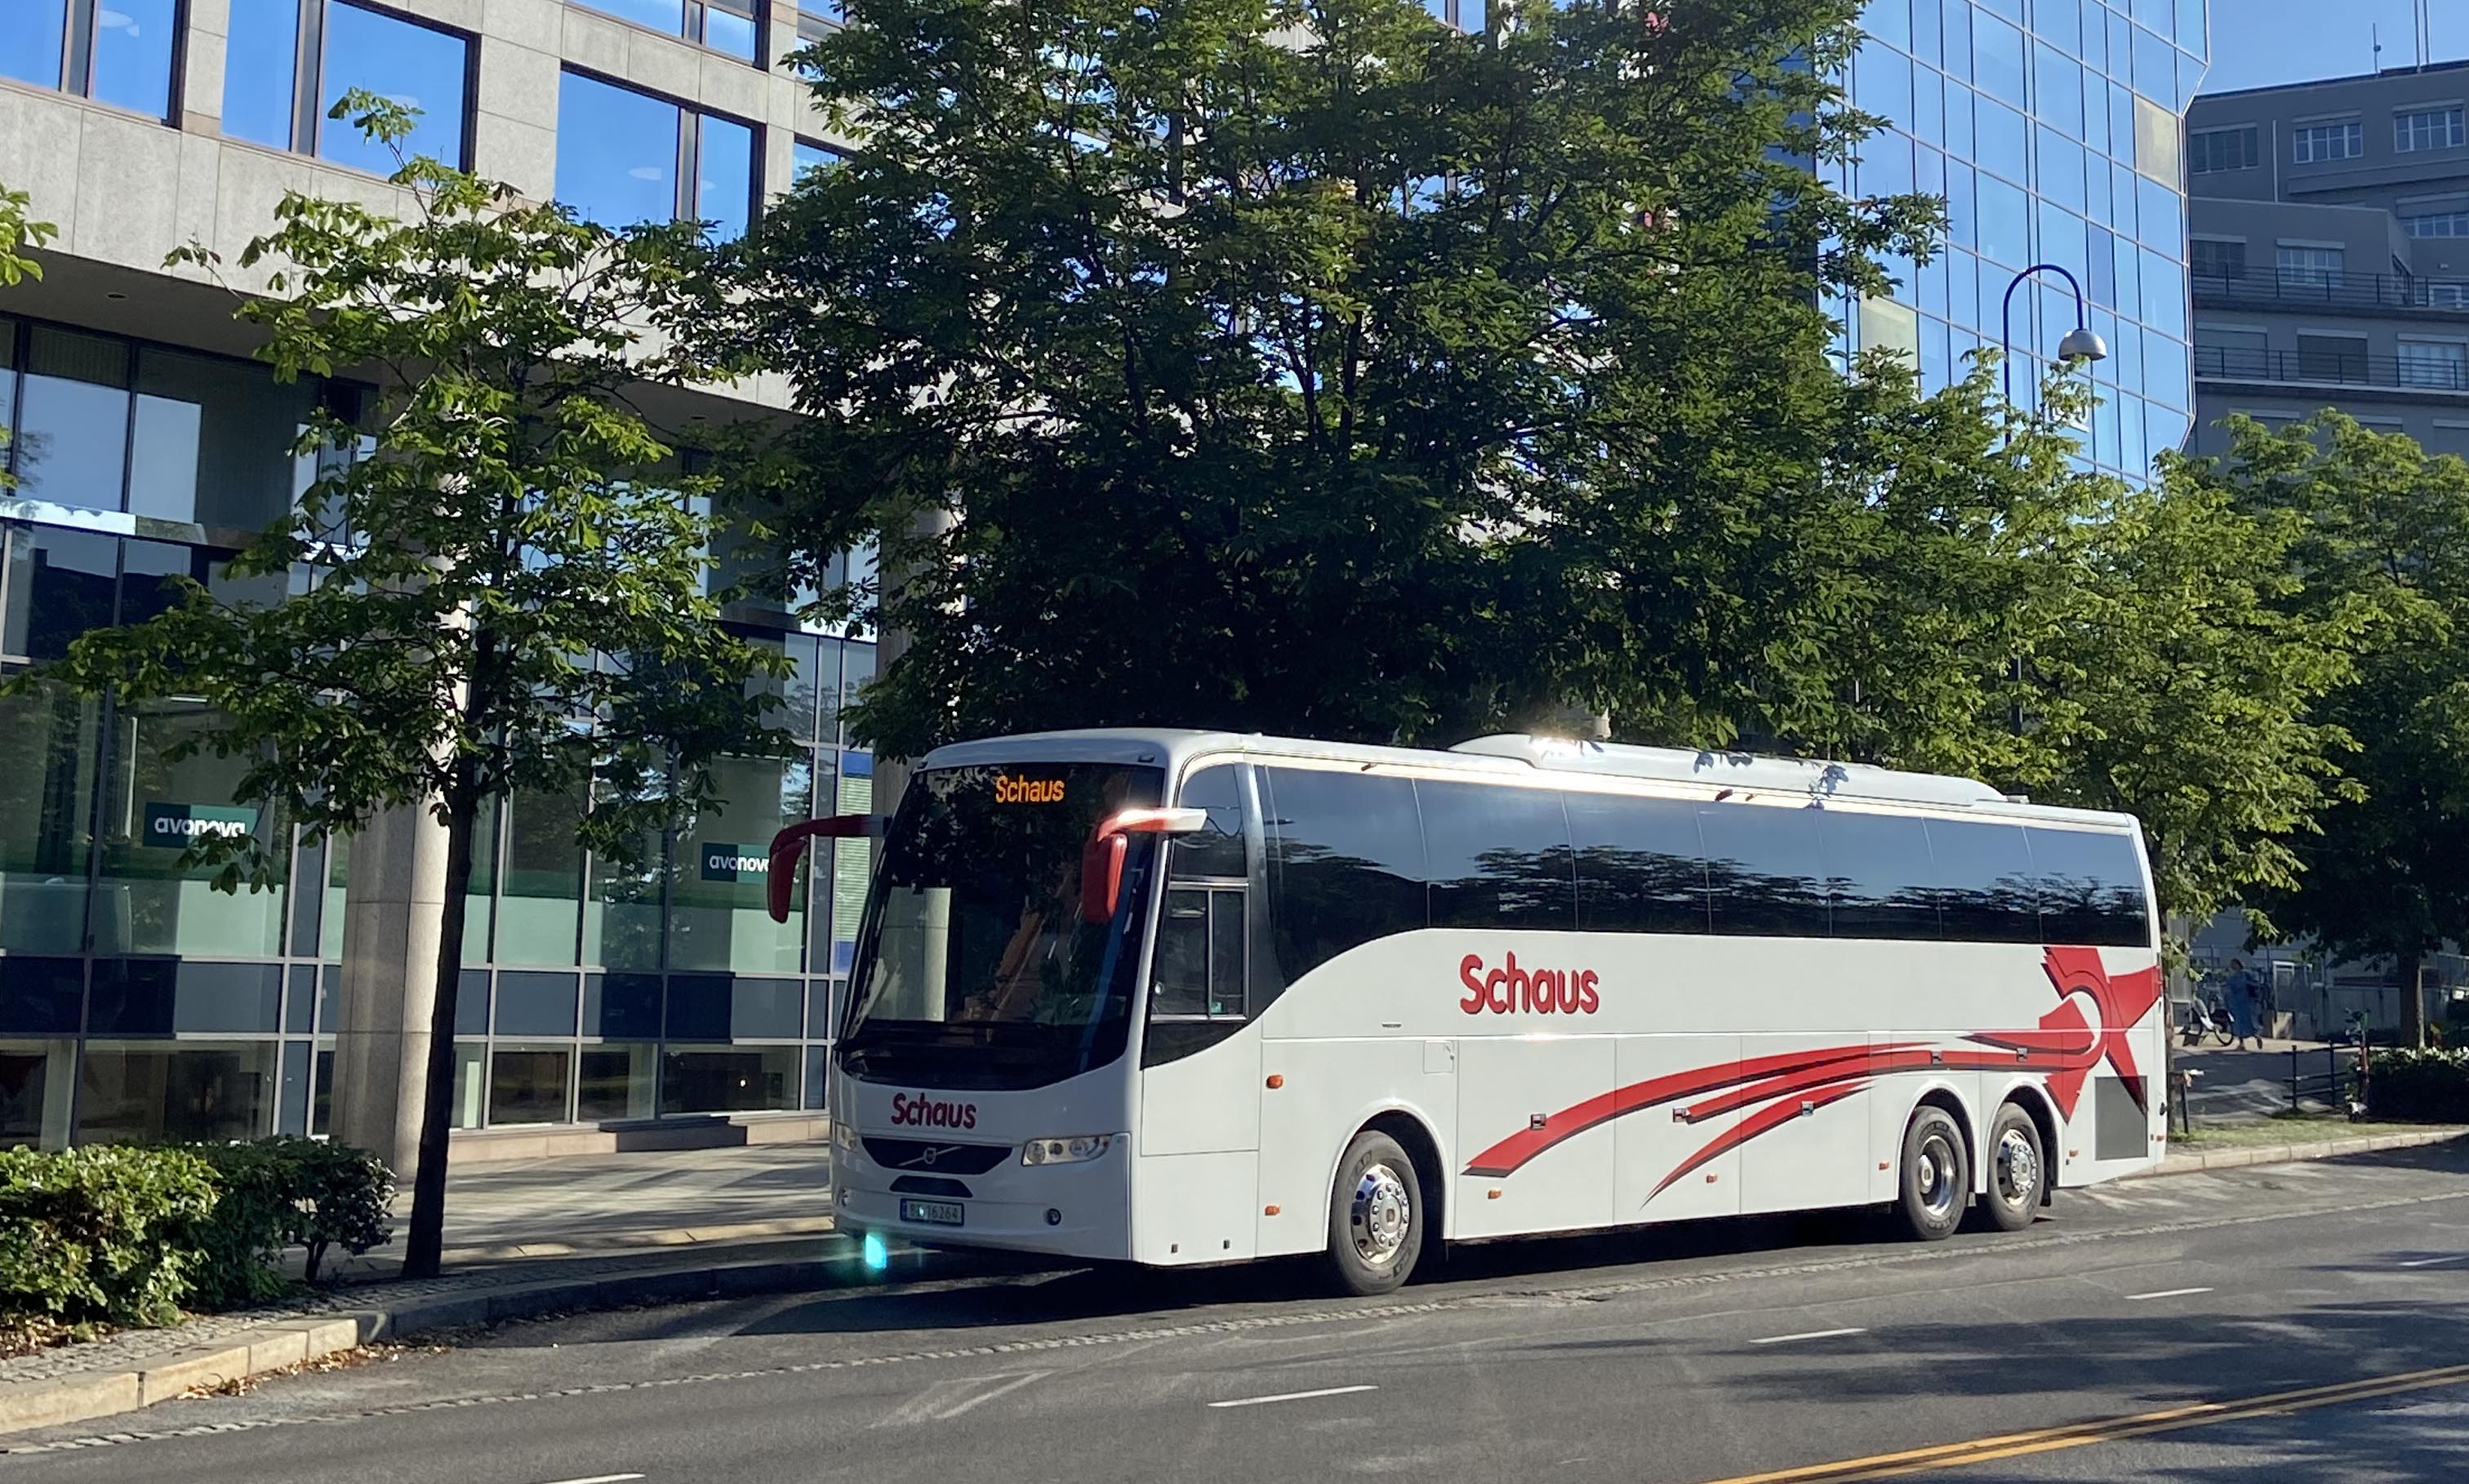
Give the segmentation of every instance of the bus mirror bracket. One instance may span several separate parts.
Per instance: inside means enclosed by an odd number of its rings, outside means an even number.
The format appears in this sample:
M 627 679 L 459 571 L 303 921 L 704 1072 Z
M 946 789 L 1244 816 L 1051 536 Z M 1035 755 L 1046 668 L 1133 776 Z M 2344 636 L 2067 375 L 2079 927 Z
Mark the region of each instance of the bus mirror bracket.
M 1080 877 L 1080 912 L 1083 923 L 1094 925 L 1111 923 L 1119 907 L 1122 872 L 1131 833 L 1186 834 L 1200 832 L 1208 823 L 1207 810 L 1200 809 L 1127 809 L 1099 823 L 1084 848 Z
M 881 816 L 860 813 L 850 813 L 826 818 L 811 819 L 784 828 L 775 834 L 770 846 L 766 883 L 768 914 L 777 923 L 787 923 L 797 869 L 809 838 L 879 838 L 881 832 Z

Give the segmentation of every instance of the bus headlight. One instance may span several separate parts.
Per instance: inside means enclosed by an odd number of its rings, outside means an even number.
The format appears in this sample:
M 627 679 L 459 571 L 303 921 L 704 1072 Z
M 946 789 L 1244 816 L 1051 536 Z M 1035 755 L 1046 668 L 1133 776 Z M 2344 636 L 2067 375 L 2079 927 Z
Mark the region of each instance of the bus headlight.
M 859 1134 L 854 1126 L 847 1121 L 835 1119 L 833 1123 L 831 1140 L 835 1153 L 845 1155 L 855 1155 L 859 1146 Z
M 1028 1166 L 1083 1162 L 1101 1156 L 1111 1147 L 1112 1135 L 1098 1134 L 1027 1140 L 1023 1149 L 1021 1162 Z

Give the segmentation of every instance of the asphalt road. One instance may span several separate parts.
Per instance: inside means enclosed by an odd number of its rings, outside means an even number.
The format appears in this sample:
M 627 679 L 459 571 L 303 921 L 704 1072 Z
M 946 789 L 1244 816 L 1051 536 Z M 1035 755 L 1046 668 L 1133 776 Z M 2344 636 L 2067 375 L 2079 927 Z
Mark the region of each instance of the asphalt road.
M 1292 1267 L 1164 1275 L 1102 1271 L 1000 1272 L 959 1258 L 907 1258 L 888 1280 L 816 1295 L 648 1310 L 511 1326 L 444 1353 L 273 1382 L 246 1397 L 178 1403 L 122 1420 L 130 1432 L 80 1440 L 95 1427 L 12 1439 L 0 1479 L 128 1484 L 541 1484 L 586 1479 L 670 1484 L 746 1481 L 1316 1480 L 1369 1474 L 1442 1479 L 1675 1481 L 1921 1476 L 1945 1480 L 2457 1480 L 2469 1477 L 2469 1150 L 2453 1147 L 2329 1163 L 2222 1172 L 2067 1194 L 2031 1232 L 1914 1247 L 1858 1216 L 1703 1225 L 1623 1238 L 1497 1244 L 1458 1252 L 1442 1275 L 1383 1301 L 1327 1300 Z

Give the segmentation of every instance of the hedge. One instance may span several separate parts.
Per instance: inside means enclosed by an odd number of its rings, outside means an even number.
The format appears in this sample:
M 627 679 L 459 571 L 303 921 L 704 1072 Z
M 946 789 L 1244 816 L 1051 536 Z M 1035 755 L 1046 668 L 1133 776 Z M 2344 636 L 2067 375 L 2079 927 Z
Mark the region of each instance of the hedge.
M 2469 1122 L 2469 1049 L 2381 1049 L 2371 1053 L 2366 1098 L 2368 1114 L 2373 1117 L 2397 1121 Z
M 331 1247 L 360 1254 L 391 1239 L 385 1212 L 395 1188 L 391 1171 L 364 1151 L 292 1135 L 234 1144 L 169 1147 L 86 1146 L 59 1152 L 0 1151 L 0 1315 L 40 1313 L 70 1323 L 157 1325 L 176 1322 L 182 1308 L 238 1308 L 274 1298 L 291 1287 L 281 1267 L 287 1248 L 301 1247 L 312 1283 Z

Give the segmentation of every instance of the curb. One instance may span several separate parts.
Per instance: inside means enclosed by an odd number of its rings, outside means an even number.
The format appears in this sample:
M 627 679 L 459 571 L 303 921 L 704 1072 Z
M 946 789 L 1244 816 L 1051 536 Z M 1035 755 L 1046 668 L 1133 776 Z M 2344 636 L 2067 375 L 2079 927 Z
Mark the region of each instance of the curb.
M 810 1290 L 833 1285 L 845 1259 L 826 1256 L 750 1261 L 632 1274 L 545 1280 L 473 1292 L 416 1295 L 398 1303 L 271 1322 L 260 1328 L 150 1357 L 142 1367 L 99 1371 L 55 1380 L 0 1384 L 0 1435 L 78 1422 L 154 1405 L 196 1386 L 226 1384 L 368 1344 L 440 1330 L 528 1318 L 554 1313 Z
M 2373 1135 L 2282 1145 L 2272 1145 L 2167 1155 L 2157 1168 L 2124 1178 L 2140 1179 L 2171 1176 L 2209 1170 L 2319 1160 L 2355 1154 L 2431 1146 L 2469 1137 L 2469 1129 L 2440 1129 L 2421 1132 Z

